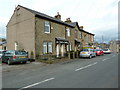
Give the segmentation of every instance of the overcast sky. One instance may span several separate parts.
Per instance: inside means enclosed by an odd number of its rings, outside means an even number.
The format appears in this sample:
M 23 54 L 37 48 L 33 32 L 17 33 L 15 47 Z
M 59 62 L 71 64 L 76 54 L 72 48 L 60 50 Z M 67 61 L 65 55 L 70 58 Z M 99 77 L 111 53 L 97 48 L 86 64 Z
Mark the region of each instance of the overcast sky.
M 84 26 L 84 30 L 95 34 L 95 40 L 101 42 L 102 40 L 102 35 L 103 37 L 104 42 L 107 42 L 112 39 L 116 39 L 118 35 L 118 3 L 120 0 L 0 0 L 0 12 L 1 10 L 0 17 L 0 37 L 6 37 L 6 24 L 7 24 L 9 20 L 12 15 L 15 8 L 18 4 L 40 12 L 54 17 L 57 13 L 58 12 L 61 14 L 63 22 L 64 20 L 65 22 L 66 18 L 70 17 L 73 22 L 78 22 L 80 26 Z

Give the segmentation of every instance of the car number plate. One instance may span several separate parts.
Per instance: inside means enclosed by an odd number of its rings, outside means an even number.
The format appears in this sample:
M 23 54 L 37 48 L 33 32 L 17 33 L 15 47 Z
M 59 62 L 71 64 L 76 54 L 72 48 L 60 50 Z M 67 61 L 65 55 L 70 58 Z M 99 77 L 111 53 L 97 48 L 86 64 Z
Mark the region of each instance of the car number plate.
M 86 52 L 82 52 L 82 54 L 86 54 Z
M 20 56 L 20 58 L 25 58 L 25 56 Z

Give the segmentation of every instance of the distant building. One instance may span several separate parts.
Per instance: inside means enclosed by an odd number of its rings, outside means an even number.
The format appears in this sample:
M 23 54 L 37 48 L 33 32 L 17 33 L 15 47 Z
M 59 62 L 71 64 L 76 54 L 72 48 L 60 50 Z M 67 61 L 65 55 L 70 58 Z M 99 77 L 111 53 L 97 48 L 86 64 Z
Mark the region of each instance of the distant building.
M 6 50 L 7 49 L 6 44 L 8 42 L 0 42 L 0 50 Z
M 109 48 L 109 44 L 103 43 L 101 43 L 95 42 L 94 45 L 96 48 L 105 49 L 105 48 Z
M 110 41 L 110 47 L 109 47 L 112 52 L 116 53 L 120 53 L 120 40 L 112 40 L 114 41 Z
M 7 44 L 6 39 L 2 38 L 0 38 L 0 50 L 3 49 L 1 50 L 6 50 L 7 49 L 6 44 L 6 42 Z

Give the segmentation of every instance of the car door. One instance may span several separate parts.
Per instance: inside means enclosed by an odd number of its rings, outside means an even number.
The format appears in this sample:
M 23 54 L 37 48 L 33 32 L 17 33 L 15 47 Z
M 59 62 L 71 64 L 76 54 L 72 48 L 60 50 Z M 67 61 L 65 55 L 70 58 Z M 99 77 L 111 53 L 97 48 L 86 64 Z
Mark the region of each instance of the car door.
M 95 56 L 95 53 L 93 49 L 91 49 L 91 52 L 92 56 Z

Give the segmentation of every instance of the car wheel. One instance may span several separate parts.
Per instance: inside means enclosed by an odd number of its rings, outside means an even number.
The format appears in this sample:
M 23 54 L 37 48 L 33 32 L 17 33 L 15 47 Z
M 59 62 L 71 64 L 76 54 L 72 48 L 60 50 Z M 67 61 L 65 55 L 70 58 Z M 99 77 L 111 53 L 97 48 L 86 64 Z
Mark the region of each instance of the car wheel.
M 90 55 L 89 58 L 90 59 L 93 57 Z
M 28 62 L 24 61 L 23 64 L 26 64 Z
M 9 65 L 11 65 L 12 64 L 10 60 L 8 60 L 7 63 Z
M 96 54 L 93 56 L 96 57 Z

